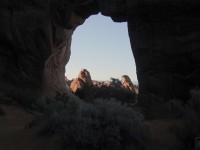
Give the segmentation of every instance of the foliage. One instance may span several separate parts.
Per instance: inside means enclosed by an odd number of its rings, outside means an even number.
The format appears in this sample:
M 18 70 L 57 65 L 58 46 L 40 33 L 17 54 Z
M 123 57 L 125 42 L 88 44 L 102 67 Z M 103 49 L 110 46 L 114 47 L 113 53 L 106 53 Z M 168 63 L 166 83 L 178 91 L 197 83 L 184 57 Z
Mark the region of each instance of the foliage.
M 181 118 L 185 113 L 185 108 L 183 102 L 177 99 L 167 100 L 169 101 L 163 100 L 163 99 L 149 94 L 148 96 L 144 96 L 144 95 L 139 99 L 138 104 L 141 108 L 146 118 L 151 120 L 154 119 L 174 119 Z
M 182 119 L 182 121 L 175 126 L 172 131 L 177 135 L 177 137 L 181 139 L 185 145 L 186 149 L 188 150 L 192 149 L 191 150 L 195 149 L 194 146 L 194 140 L 196 137 L 200 137 L 200 90 L 198 89 L 199 90 L 195 90 L 191 91 L 191 97 L 187 104 L 185 106 L 185 114 Z
M 36 99 L 42 94 L 37 91 L 33 91 L 35 92 L 31 91 L 33 90 L 27 89 L 24 87 L 22 91 L 22 89 L 12 88 L 6 87 L 6 90 L 7 88 L 9 89 L 5 91 L 1 93 L 0 91 L 0 103 L 7 104 L 9 105 L 12 104 L 24 107 L 26 110 L 26 108 L 30 109 L 32 104 L 35 103 Z
M 148 138 L 148 124 L 146 123 L 142 114 L 138 112 L 136 112 L 131 108 L 116 101 L 110 100 L 110 101 L 98 99 L 91 103 L 87 103 L 82 101 L 75 101 L 67 100 L 67 103 L 64 103 L 65 108 L 61 107 L 60 109 L 54 108 L 50 106 L 44 118 L 44 123 L 40 133 L 41 135 L 58 134 L 62 137 L 64 145 L 68 148 L 78 149 L 95 150 L 113 150 L 111 149 L 120 150 L 126 150 L 130 146 L 134 149 L 143 149 L 146 142 Z M 62 99 L 61 103 L 64 102 Z
M 54 111 L 58 111 L 63 109 L 66 108 L 67 104 L 67 103 L 69 100 L 69 99 L 68 95 L 64 93 L 65 94 L 60 94 L 58 91 L 56 95 L 54 98 L 41 97 L 37 97 L 39 98 L 35 99 L 34 103 L 32 103 L 31 109 L 33 109 L 39 112 L 45 113 L 47 112 Z
M 136 101 L 137 95 L 131 91 L 126 89 L 113 87 L 111 86 L 105 86 L 99 87 L 91 86 L 93 87 L 89 87 L 78 90 L 76 91 L 78 92 L 74 93 L 82 99 L 86 101 L 93 101 L 93 100 L 98 98 L 107 99 L 116 99 L 117 101 L 121 101 L 123 103 L 135 103 Z
M 111 87 L 118 88 L 120 88 L 121 84 L 120 80 L 119 79 L 111 78 L 113 77 L 110 78 L 111 82 Z

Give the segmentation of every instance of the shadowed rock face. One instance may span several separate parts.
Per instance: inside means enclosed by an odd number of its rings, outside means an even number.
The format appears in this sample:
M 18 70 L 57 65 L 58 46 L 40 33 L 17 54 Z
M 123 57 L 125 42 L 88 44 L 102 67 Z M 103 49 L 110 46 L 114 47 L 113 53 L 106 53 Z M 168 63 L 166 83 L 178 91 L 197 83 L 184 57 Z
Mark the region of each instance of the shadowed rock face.
M 189 95 L 189 89 L 200 85 L 198 76 L 200 75 L 200 25 L 200 12 L 199 10 L 200 2 L 197 0 L 192 1 L 188 0 L 183 1 L 179 0 L 171 1 L 173 0 L 166 0 L 160 1 L 156 0 L 152 1 L 140 0 L 133 1 L 129 0 L 127 3 L 128 9 L 128 26 L 130 39 L 133 53 L 135 58 L 140 89 L 141 94 L 147 94 L 151 93 L 166 99 L 177 98 L 188 99 Z
M 68 61 L 70 56 L 70 51 L 71 37 L 73 32 L 78 25 L 82 24 L 87 17 L 91 15 L 99 12 L 98 6 L 95 1 L 67 0 L 64 1 L 60 0 L 22 0 L 18 1 L 8 0 L 0 0 L 0 18 L 1 16 L 0 26 L 0 83 L 1 81 L 0 90 L 3 94 L 21 98 L 22 96 L 29 97 L 43 95 L 51 96 L 55 95 L 56 91 L 63 92 L 66 88 L 63 82 L 64 80 L 65 65 Z
M 83 23 L 86 18 L 101 11 L 103 15 L 109 16 L 116 22 L 127 21 L 130 41 L 135 59 L 140 90 L 140 95 L 149 94 L 153 94 L 165 99 L 178 98 L 187 99 L 189 96 L 189 88 L 200 86 L 200 13 L 199 9 L 200 5 L 199 0 L 103 0 L 22 0 L 18 1 L 8 0 L 0 0 L 0 15 L 1 19 L 0 24 L 0 79 L 1 83 L 0 88 L 2 94 L 20 97 L 22 95 L 41 95 L 54 96 L 56 91 L 63 92 L 70 90 L 65 87 L 64 80 L 65 64 L 69 61 L 70 51 L 71 37 L 76 27 Z
M 67 92 L 69 96 L 70 94 L 70 93 L 64 82 L 65 78 L 65 66 L 68 62 L 71 54 L 71 41 L 73 32 L 76 27 L 81 24 L 85 21 L 85 19 L 81 17 L 74 14 L 72 14 L 69 22 L 72 29 L 66 29 L 63 27 L 55 27 L 55 41 L 53 47 L 53 51 L 50 57 L 46 60 L 45 65 L 44 72 L 44 76 L 43 93 L 47 96 L 51 97 L 56 95 L 56 91 L 58 91 L 61 93 L 65 93 Z
M 112 0 L 108 1 L 102 0 L 100 7 L 106 15 L 111 16 L 114 21 L 121 22 L 122 18 L 117 18 L 115 14 L 125 14 L 119 10 L 124 10 L 124 4 L 125 6 L 126 15 L 124 17 L 128 24 L 129 37 L 136 63 L 138 82 L 139 80 L 140 95 L 150 95 L 152 94 L 165 99 L 180 98 L 186 101 L 189 97 L 189 89 L 200 86 L 200 81 L 198 76 L 200 75 L 200 12 L 199 10 L 200 2 L 197 0 L 192 1 L 188 0 L 183 1 L 181 0 L 134 0 L 118 1 Z M 115 11 L 113 6 L 109 6 L 111 1 L 113 1 L 118 7 Z M 121 6 L 116 4 L 121 2 L 122 9 L 119 8 Z
M 48 58 L 52 51 L 52 32 L 51 34 L 52 28 L 51 17 L 49 9 L 49 5 L 47 5 L 45 1 L 18 1 L 4 0 L 0 2 L 0 45 L 0 81 L 1 83 L 0 88 L 1 92 L 7 95 L 17 96 L 25 94 L 30 95 L 36 95 L 41 93 L 42 88 L 43 78 L 44 64 L 46 59 Z

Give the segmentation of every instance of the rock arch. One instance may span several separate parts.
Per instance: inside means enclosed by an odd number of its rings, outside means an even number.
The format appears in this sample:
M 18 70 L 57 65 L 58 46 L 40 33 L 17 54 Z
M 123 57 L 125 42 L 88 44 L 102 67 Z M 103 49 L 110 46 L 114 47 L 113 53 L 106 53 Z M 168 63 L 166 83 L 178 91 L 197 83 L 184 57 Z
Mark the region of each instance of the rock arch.
M 0 88 L 2 95 L 9 95 L 19 97 L 24 94 L 31 95 L 40 95 L 44 94 L 52 96 L 55 91 L 64 91 L 67 89 L 61 84 L 63 76 L 54 70 L 63 72 L 62 65 L 68 62 L 70 50 L 71 35 L 77 26 L 84 22 L 85 19 L 91 15 L 96 14 L 100 11 L 103 15 L 110 16 L 116 22 L 127 21 L 130 40 L 136 63 L 137 72 L 140 88 L 140 94 L 154 94 L 165 99 L 178 98 L 189 99 L 189 89 L 193 87 L 200 87 L 200 82 L 199 78 L 200 72 L 200 13 L 199 9 L 200 3 L 198 0 L 166 0 L 162 1 L 154 0 L 150 1 L 144 0 L 62 0 L 34 0 L 24 1 L 2 0 L 0 3 L 0 16 L 2 21 L 0 21 L 0 79 L 1 83 Z M 55 85 L 49 81 L 55 82 Z
M 73 13 L 72 14 L 69 23 L 73 26 L 72 29 L 66 29 L 63 27 L 56 26 L 54 30 L 55 30 L 55 34 L 53 47 L 53 51 L 49 58 L 47 59 L 45 63 L 43 85 L 43 93 L 45 96 L 52 97 L 56 95 L 56 92 L 62 93 L 66 93 L 71 96 L 69 89 L 66 85 L 64 81 L 65 81 L 65 66 L 68 62 L 70 58 L 71 52 L 71 47 L 72 35 L 77 26 L 82 24 L 85 20 L 84 18 L 78 16 Z

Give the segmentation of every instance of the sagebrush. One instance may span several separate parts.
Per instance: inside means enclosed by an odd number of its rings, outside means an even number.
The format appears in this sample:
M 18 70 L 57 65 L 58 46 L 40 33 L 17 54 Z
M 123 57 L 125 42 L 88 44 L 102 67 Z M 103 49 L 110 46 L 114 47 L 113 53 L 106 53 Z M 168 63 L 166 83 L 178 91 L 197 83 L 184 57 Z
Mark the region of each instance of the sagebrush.
M 176 99 L 169 100 L 165 100 L 160 97 L 159 97 L 149 94 L 148 96 L 144 95 L 139 99 L 138 104 L 142 110 L 143 114 L 144 114 L 146 119 L 152 120 L 157 119 L 177 119 L 182 118 L 185 114 L 185 107 L 184 103 L 180 100 Z
M 107 86 L 97 87 L 94 86 L 90 87 L 86 87 L 82 89 L 79 89 L 74 93 L 82 99 L 88 102 L 99 98 L 104 99 L 108 99 L 106 100 L 112 99 L 116 99 L 117 101 L 121 101 L 123 103 L 136 103 L 137 99 L 137 94 L 127 89 L 113 87 L 111 86 Z
M 135 149 L 144 149 L 145 142 L 149 141 L 148 140 L 148 125 L 141 113 L 135 111 L 131 108 L 116 101 L 111 100 L 107 100 L 97 99 L 91 103 L 87 103 L 82 101 L 69 101 L 65 104 L 65 108 L 58 109 L 50 106 L 50 108 L 46 114 L 43 126 L 41 130 L 40 134 L 44 135 L 48 134 L 57 134 L 61 136 L 64 144 L 67 149 L 71 148 L 79 150 L 81 149 L 90 150 L 126 150 L 130 148 Z

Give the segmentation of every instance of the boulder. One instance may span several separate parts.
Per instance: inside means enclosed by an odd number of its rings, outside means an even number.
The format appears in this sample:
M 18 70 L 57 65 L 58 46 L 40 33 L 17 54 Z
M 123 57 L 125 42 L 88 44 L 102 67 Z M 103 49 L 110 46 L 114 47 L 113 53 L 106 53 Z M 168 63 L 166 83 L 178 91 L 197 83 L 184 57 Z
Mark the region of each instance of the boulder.
M 139 93 L 138 92 L 131 80 L 129 76 L 127 75 L 122 75 L 121 78 L 121 87 L 125 89 L 127 89 L 135 93 Z
M 79 74 L 78 76 L 79 80 L 80 78 L 84 83 L 85 84 L 88 86 L 94 85 L 93 84 L 89 71 L 85 69 L 82 69 Z
M 76 93 L 77 90 L 82 89 L 86 87 L 89 87 L 93 85 L 93 82 L 90 75 L 89 71 L 85 70 L 87 69 L 82 69 L 79 74 L 78 77 L 78 78 L 73 79 L 73 80 L 70 84 L 70 90 L 75 93 Z
M 82 89 L 83 89 L 85 85 L 83 81 L 84 80 L 82 80 L 79 78 L 75 78 L 75 80 L 74 78 L 70 84 L 70 90 L 74 93 L 76 93 L 77 90 Z

